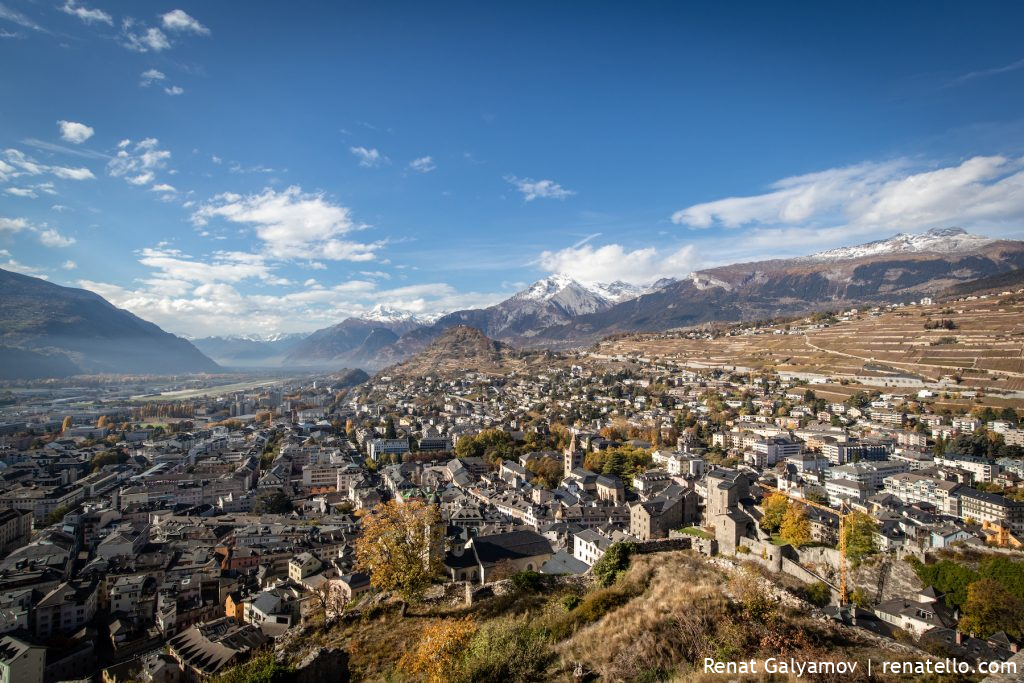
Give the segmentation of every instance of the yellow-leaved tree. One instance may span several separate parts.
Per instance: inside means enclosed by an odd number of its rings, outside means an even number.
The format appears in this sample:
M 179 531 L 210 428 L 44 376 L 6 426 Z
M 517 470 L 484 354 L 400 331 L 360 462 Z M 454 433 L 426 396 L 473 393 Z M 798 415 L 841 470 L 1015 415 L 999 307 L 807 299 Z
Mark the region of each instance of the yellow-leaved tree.
M 436 621 L 427 625 L 423 630 L 415 648 L 404 655 L 400 661 L 400 668 L 427 683 L 443 683 L 452 680 L 452 675 L 459 661 L 477 630 L 477 626 L 470 616 L 459 619 L 449 619 Z
M 796 548 L 802 547 L 811 543 L 812 539 L 810 525 L 805 505 L 795 502 L 791 502 L 784 516 L 780 529 L 780 536 L 782 540 Z
M 786 513 L 789 507 L 789 501 L 786 496 L 780 493 L 774 493 L 764 498 L 762 503 L 763 513 L 760 524 L 761 528 L 770 533 L 775 533 L 779 531 Z
M 362 532 L 356 543 L 356 568 L 369 574 L 372 586 L 379 590 L 397 593 L 406 603 L 418 600 L 441 571 L 443 545 L 441 535 L 443 531 L 437 506 L 414 500 L 403 504 L 393 500 L 378 505 L 362 518 Z

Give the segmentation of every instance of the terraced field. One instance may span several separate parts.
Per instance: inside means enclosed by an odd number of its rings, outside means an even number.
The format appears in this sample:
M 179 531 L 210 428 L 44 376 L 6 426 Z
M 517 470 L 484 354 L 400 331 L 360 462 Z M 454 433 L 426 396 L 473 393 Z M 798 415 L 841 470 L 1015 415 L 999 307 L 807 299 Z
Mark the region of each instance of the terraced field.
M 883 313 L 862 312 L 828 326 L 815 326 L 806 321 L 753 331 L 735 331 L 706 340 L 687 339 L 684 332 L 647 335 L 632 335 L 602 342 L 594 352 L 603 356 L 638 354 L 651 360 L 666 359 L 697 368 L 702 366 L 829 375 L 838 378 L 885 378 L 902 379 L 909 387 L 916 378 L 930 385 L 939 383 L 950 391 L 983 390 L 994 394 L 1024 392 L 1024 300 L 1019 296 L 996 296 L 924 306 L 910 306 Z

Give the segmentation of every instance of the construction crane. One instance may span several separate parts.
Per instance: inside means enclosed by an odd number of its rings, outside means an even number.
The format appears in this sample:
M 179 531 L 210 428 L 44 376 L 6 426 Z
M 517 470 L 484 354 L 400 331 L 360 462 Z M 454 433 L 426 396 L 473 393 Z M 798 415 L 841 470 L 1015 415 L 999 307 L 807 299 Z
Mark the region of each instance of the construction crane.
M 848 597 L 847 588 L 847 560 L 846 543 L 847 519 L 854 515 L 855 511 L 847 511 L 847 506 L 845 500 L 838 511 L 826 505 L 799 497 L 777 488 L 758 482 L 759 487 L 766 491 L 779 494 L 791 500 L 826 512 L 835 515 L 839 518 L 840 581 L 839 590 L 839 602 L 841 607 L 846 605 Z

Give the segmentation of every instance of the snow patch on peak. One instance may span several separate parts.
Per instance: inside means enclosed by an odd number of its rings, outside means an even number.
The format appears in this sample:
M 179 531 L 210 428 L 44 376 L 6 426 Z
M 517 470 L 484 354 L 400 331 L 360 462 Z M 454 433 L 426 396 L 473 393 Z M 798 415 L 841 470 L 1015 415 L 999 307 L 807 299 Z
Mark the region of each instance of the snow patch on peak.
M 403 311 L 383 304 L 377 304 L 369 312 L 362 314 L 361 319 L 369 321 L 387 323 L 399 323 L 410 322 L 420 324 L 431 324 L 444 314 L 432 315 L 413 314 L 407 311 Z
M 732 285 L 725 281 L 700 272 L 692 272 L 687 277 L 698 290 L 705 290 L 714 287 L 718 287 L 730 292 L 732 289 Z
M 516 294 L 513 298 L 523 300 L 546 301 L 550 300 L 564 290 L 571 287 L 583 288 L 583 286 L 575 280 L 567 275 L 555 274 L 537 281 L 524 290 Z
M 899 233 L 888 239 L 874 241 L 859 245 L 832 249 L 796 259 L 797 261 L 826 262 L 849 260 L 878 255 L 897 253 L 938 253 L 942 254 L 963 253 L 974 251 L 994 241 L 990 238 L 971 234 L 958 227 L 932 229 L 920 234 L 911 234 Z

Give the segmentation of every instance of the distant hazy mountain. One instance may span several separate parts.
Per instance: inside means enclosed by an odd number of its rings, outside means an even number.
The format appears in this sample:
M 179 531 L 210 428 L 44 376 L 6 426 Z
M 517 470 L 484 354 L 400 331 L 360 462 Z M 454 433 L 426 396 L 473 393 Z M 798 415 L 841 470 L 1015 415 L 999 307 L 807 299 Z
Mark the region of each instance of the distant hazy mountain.
M 186 340 L 168 333 L 127 311 L 117 308 L 95 293 L 80 289 L 63 287 L 38 278 L 0 270 L 0 346 L 6 347 L 0 354 L 5 377 L 58 377 L 81 373 L 122 373 L 171 374 L 220 371 L 219 366 Z
M 293 346 L 283 360 L 285 366 L 336 367 L 380 367 L 375 358 L 380 350 L 396 342 L 401 335 L 390 328 L 394 325 L 400 330 L 406 329 L 406 321 L 386 323 L 355 318 L 349 318 L 336 325 L 314 332 Z
M 191 340 L 198 349 L 221 365 L 231 367 L 279 367 L 287 355 L 295 346 L 306 338 L 306 334 L 282 334 L 265 338 L 236 336 L 216 337 L 209 337 Z

